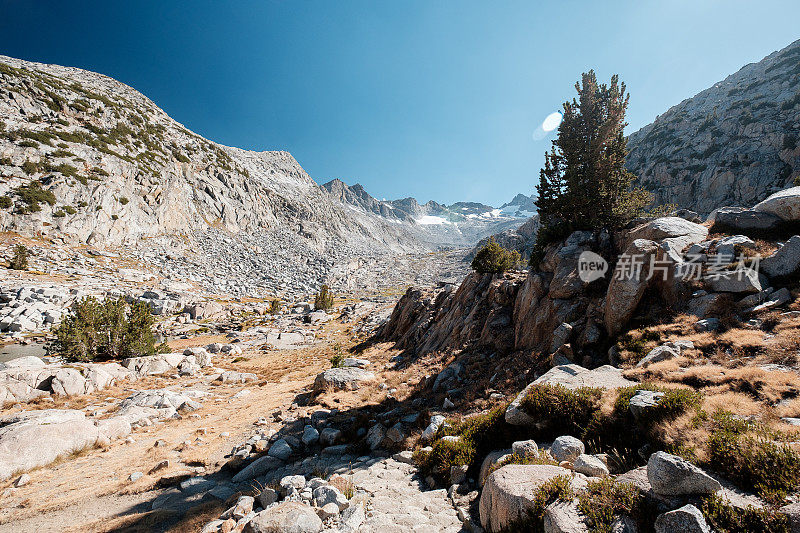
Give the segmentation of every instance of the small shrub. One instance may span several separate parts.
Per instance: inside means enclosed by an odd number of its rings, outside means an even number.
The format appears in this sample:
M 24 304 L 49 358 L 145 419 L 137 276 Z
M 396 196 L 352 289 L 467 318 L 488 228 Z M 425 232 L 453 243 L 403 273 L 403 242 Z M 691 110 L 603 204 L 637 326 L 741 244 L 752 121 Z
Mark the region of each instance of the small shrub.
M 115 214 L 112 214 L 111 217 L 111 219 L 115 221 L 119 219 L 119 216 Z
M 37 164 L 29 160 L 24 162 L 21 166 L 21 168 L 25 173 L 29 175 L 37 173 L 39 169 Z
M 638 521 L 646 521 L 642 511 L 645 505 L 645 498 L 635 485 L 627 483 L 618 483 L 609 477 L 598 481 L 590 481 L 585 492 L 578 495 L 578 507 L 580 511 L 586 518 L 587 523 L 591 531 L 602 532 L 611 532 L 611 526 L 616 516 L 626 515 Z
M 63 209 L 67 213 L 71 215 L 73 215 L 77 213 L 77 211 L 74 207 L 70 206 L 64 206 Z
M 65 318 L 55 331 L 56 340 L 50 345 L 50 351 L 59 354 L 69 361 L 85 361 L 115 359 L 152 354 L 169 348 L 163 344 L 157 347 L 151 327 L 153 323 L 153 317 L 147 304 L 140 302 L 127 303 L 124 298 L 108 299 L 101 302 L 93 297 L 87 297 L 78 301 L 73 307 L 71 314 Z
M 13 203 L 13 202 L 9 196 L 3 195 L 4 196 L 0 196 L 0 208 L 5 209 L 12 207 Z
M 53 213 L 53 217 L 58 218 L 62 218 L 66 216 L 66 215 L 64 211 L 59 209 L 54 212 Z
M 598 410 L 602 389 L 583 387 L 573 390 L 568 389 L 561 385 L 542 384 L 532 386 L 521 403 L 521 408 L 529 415 L 535 419 L 537 426 L 557 430 L 563 434 L 569 434 L 580 436 Z
M 701 510 L 711 528 L 715 531 L 721 533 L 749 533 L 758 531 L 764 533 L 790 533 L 789 520 L 787 516 L 770 508 L 761 509 L 750 506 L 743 508 L 734 507 L 725 502 L 722 498 L 716 495 L 711 495 L 703 500 Z
M 120 204 L 124 205 L 123 206 L 128 204 L 129 203 L 129 199 L 126 197 L 120 197 L 119 200 Z
M 342 351 L 342 347 L 338 342 L 333 346 L 334 354 L 330 359 L 331 364 L 333 368 L 339 368 L 343 366 L 345 357 Z
M 282 307 L 282 302 L 278 299 L 276 298 L 271 301 L 268 309 L 267 312 L 272 315 L 277 315 L 280 311 Z
M 332 308 L 334 304 L 334 297 L 327 284 L 323 284 L 320 289 L 315 298 L 315 309 L 328 310 Z
M 477 272 L 482 273 L 500 273 L 514 268 L 518 266 L 520 262 L 520 254 L 516 251 L 510 251 L 505 249 L 496 242 L 493 237 L 490 237 L 486 245 L 479 250 L 473 259 L 470 267 Z
M 538 487 L 533 495 L 533 506 L 528 509 L 528 513 L 526 517 L 516 523 L 510 525 L 504 532 L 544 532 L 544 517 L 547 506 L 557 501 L 566 502 L 572 501 L 574 497 L 574 491 L 572 490 L 570 477 L 565 475 L 561 475 L 550 479 Z
M 28 267 L 28 255 L 29 255 L 27 247 L 21 244 L 17 244 L 14 248 L 14 253 L 10 261 L 9 268 L 16 270 L 26 270 Z

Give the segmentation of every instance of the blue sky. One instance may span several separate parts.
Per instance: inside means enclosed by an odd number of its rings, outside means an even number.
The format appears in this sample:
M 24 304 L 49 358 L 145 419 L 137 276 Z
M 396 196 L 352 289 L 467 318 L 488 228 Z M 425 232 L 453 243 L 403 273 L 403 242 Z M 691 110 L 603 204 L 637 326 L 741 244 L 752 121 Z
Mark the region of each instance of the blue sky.
M 30 60 L 75 66 L 107 74 L 140 90 L 177 120 L 211 140 L 252 150 L 289 150 L 318 183 L 337 177 L 348 183 L 360 182 L 377 198 L 417 197 L 420 201 L 478 201 L 499 205 L 518 192 L 531 193 L 552 135 L 534 142 L 532 134 L 544 118 L 574 94 L 573 85 L 583 71 L 593 68 L 603 80 L 618 72 L 631 93 L 628 132 L 638 129 L 675 104 L 800 37 L 800 1 L 668 1 L 434 1 L 179 1 L 120 2 L 0 0 L 0 53 Z

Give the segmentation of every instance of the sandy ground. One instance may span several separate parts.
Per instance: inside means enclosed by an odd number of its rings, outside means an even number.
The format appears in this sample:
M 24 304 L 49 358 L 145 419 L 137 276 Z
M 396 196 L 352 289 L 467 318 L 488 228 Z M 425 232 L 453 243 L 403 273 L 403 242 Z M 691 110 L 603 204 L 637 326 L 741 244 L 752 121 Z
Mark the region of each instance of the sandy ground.
M 108 449 L 93 449 L 62 460 L 56 464 L 30 472 L 31 483 L 15 490 L 0 501 L 0 532 L 44 531 L 102 531 L 117 530 L 121 527 L 120 516 L 148 513 L 154 499 L 166 491 L 156 484 L 163 478 L 205 468 L 205 474 L 216 472 L 225 462 L 224 455 L 244 440 L 260 417 L 268 417 L 275 409 L 288 407 L 298 393 L 313 382 L 313 377 L 321 370 L 329 367 L 330 342 L 317 346 L 300 350 L 263 352 L 252 350 L 244 353 L 245 360 L 234 362 L 232 357 L 215 357 L 217 367 L 257 373 L 260 381 L 244 385 L 211 385 L 208 380 L 189 378 L 150 378 L 81 397 L 57 402 L 57 407 L 112 406 L 135 390 L 164 387 L 208 390 L 215 395 L 202 401 L 203 407 L 177 420 L 171 420 L 152 426 L 133 430 L 134 442 L 114 441 Z M 203 338 L 181 343 L 183 347 L 190 345 L 203 345 L 210 340 Z M 333 340 L 341 332 L 333 324 L 325 335 Z M 152 467 L 165 460 L 169 460 L 169 466 L 151 474 Z M 246 387 L 252 393 L 238 400 L 231 397 Z M 139 471 L 145 475 L 135 483 L 129 480 L 130 474 Z M 12 485 L 9 481 L 0 485 L 0 493 Z M 26 408 L 50 408 L 51 403 Z

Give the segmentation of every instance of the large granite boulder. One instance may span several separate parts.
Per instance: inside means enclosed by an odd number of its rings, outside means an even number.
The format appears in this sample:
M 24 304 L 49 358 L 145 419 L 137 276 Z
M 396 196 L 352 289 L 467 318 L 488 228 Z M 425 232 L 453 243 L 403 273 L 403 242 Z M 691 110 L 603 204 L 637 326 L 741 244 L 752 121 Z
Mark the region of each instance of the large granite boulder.
M 800 220 L 800 187 L 793 187 L 773 194 L 753 207 L 754 211 L 771 214 L 776 216 L 785 221 L 795 221 Z
M 321 373 L 316 376 L 314 384 L 314 392 L 320 392 L 330 388 L 337 390 L 353 390 L 358 389 L 361 383 L 367 381 L 371 381 L 375 379 L 375 374 L 367 370 L 355 367 L 344 367 L 340 368 L 332 368 Z
M 615 335 L 621 331 L 633 315 L 649 284 L 648 275 L 648 266 L 652 257 L 659 253 L 660 249 L 654 240 L 640 239 L 634 239 L 626 248 L 623 255 L 638 264 L 641 268 L 632 267 L 629 272 L 615 272 L 609 284 L 606 294 L 604 316 L 605 326 L 610 335 Z
M 100 431 L 93 421 L 86 418 L 82 411 L 49 409 L 23 412 L 0 418 L 0 481 L 8 479 L 16 473 L 49 464 L 59 457 L 94 445 L 100 435 Z
M 650 456 L 647 466 L 647 476 L 653 490 L 656 494 L 671 496 L 695 495 L 712 494 L 722 489 L 721 484 L 703 471 L 703 470 L 680 457 L 664 452 L 659 451 Z
M 320 533 L 324 524 L 312 507 L 299 502 L 285 501 L 258 513 L 244 526 L 244 533 Z
M 794 235 L 779 249 L 769 256 L 761 260 L 760 264 L 760 268 L 763 273 L 770 277 L 783 277 L 795 274 L 800 270 L 800 236 Z
M 495 471 L 487 477 L 480 497 L 479 508 L 481 525 L 489 532 L 497 532 L 509 527 L 527 517 L 529 512 L 533 509 L 536 490 L 543 484 L 555 477 L 562 475 L 571 477 L 571 471 L 557 466 L 547 465 L 506 465 Z
M 709 215 L 707 222 L 711 224 L 711 232 L 729 231 L 738 232 L 762 232 L 772 230 L 778 227 L 783 222 L 781 218 L 773 214 L 740 207 L 725 207 L 716 210 Z
M 682 507 L 658 516 L 654 524 L 656 533 L 711 533 L 711 529 L 707 523 L 703 515 L 699 509 L 693 505 L 687 504 Z

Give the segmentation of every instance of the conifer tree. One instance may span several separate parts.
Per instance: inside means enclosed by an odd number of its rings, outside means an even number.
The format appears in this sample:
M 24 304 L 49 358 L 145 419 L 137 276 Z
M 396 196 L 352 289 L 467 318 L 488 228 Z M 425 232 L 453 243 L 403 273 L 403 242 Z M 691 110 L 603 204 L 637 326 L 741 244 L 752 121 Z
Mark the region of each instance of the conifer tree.
M 638 214 L 651 200 L 647 191 L 631 187 L 634 177 L 624 166 L 627 149 L 623 130 L 626 125 L 625 114 L 629 99 L 624 82 L 620 83 L 617 75 L 612 76 L 610 84 L 598 84 L 594 71 L 589 70 L 575 86 L 579 97 L 564 103 L 562 121 L 550 152 L 545 154 L 545 164 L 540 173 L 540 183 L 537 187 L 538 198 L 536 203 L 542 224 L 538 238 L 540 246 L 564 236 L 571 231 L 577 230 L 619 227 Z

